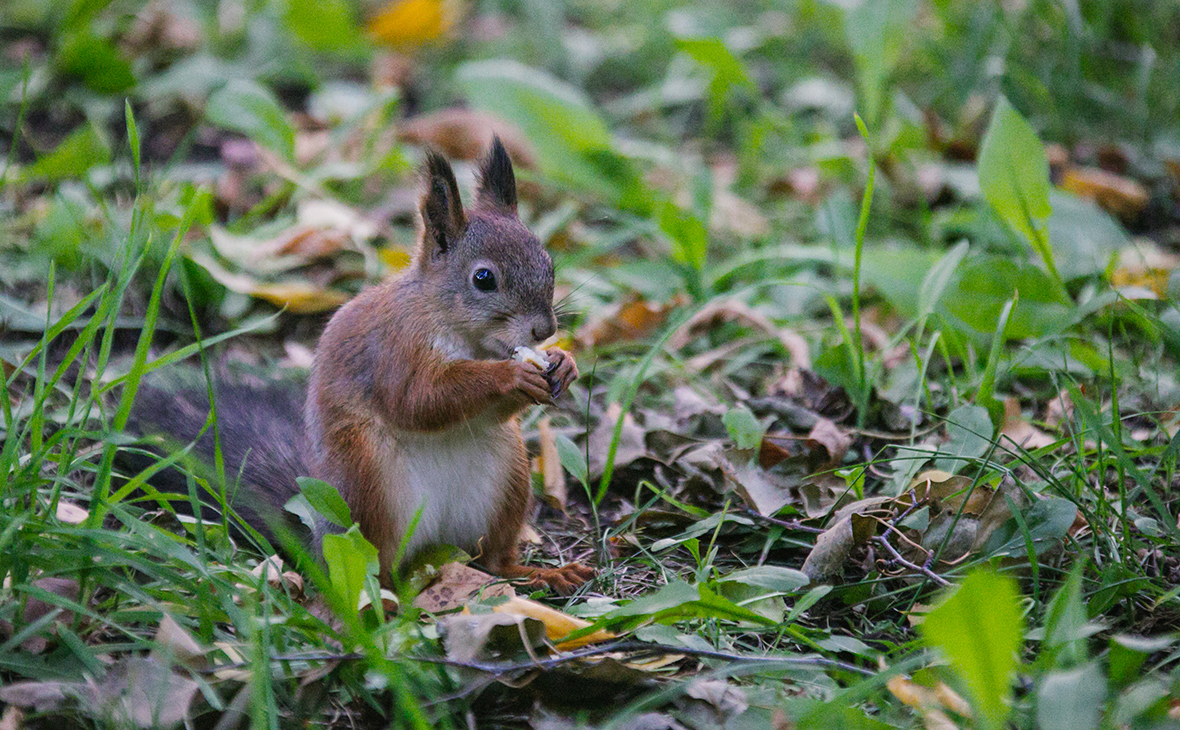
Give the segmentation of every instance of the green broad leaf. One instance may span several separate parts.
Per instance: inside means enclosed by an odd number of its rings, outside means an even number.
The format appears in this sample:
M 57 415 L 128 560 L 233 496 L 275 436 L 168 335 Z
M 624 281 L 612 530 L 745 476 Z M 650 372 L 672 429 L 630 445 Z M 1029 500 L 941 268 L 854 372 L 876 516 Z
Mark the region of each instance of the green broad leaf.
M 1042 730 L 1091 730 L 1098 727 L 1106 701 L 1107 683 L 1102 668 L 1096 660 L 1073 669 L 1049 673 L 1041 679 L 1037 692 L 1037 715 L 1038 727 Z
M 353 523 L 349 507 L 335 486 L 323 481 L 308 477 L 298 477 L 296 480 L 302 495 L 310 506 L 331 523 L 342 528 L 349 528 Z
M 640 598 L 625 606 L 604 615 L 596 627 L 606 626 L 627 629 L 647 622 L 668 623 L 687 618 L 709 618 L 753 623 L 761 625 L 773 625 L 774 622 L 715 593 L 702 584 L 696 586 L 677 580 L 664 586 L 654 594 Z
M 1089 622 L 1082 594 L 1082 580 L 1085 561 L 1078 560 L 1068 577 L 1051 599 L 1045 615 L 1045 622 L 1041 632 L 1042 650 L 1036 662 L 1046 667 L 1061 668 L 1077 665 L 1088 658 L 1086 639 L 1094 633 L 1102 629 L 1101 624 Z
M 271 92 L 253 81 L 237 79 L 230 81 L 210 96 L 205 109 L 206 118 L 213 124 L 244 134 L 262 146 L 280 154 L 287 159 L 292 158 L 294 146 L 294 130 L 287 118 L 285 111 Z
M 923 305 L 922 296 L 923 284 L 932 268 L 951 254 L 945 254 L 941 260 L 937 252 L 911 245 L 896 246 L 880 246 L 868 247 L 863 251 L 861 275 L 863 284 L 876 290 L 904 317 L 917 319 L 920 315 Z M 854 231 L 857 222 L 854 216 L 850 222 L 850 231 Z M 849 251 L 844 261 L 850 266 L 853 255 Z
M 130 63 L 113 43 L 96 35 L 86 27 L 69 34 L 63 39 L 55 60 L 60 73 L 79 77 L 87 87 L 101 94 L 116 94 L 132 87 L 137 83 Z
M 638 184 L 637 177 L 626 161 L 613 153 L 613 138 L 607 125 L 581 90 L 541 70 L 510 60 L 498 59 L 465 63 L 456 71 L 456 80 L 472 106 L 491 113 L 518 127 L 535 150 L 539 168 L 547 177 L 617 202 L 625 197 L 628 189 Z
M 1023 619 L 1019 602 L 1021 597 L 1012 578 L 988 571 L 972 572 L 939 606 L 929 613 L 920 627 L 926 644 L 942 651 L 964 683 L 983 726 L 995 730 L 1002 728 L 1010 712 L 1009 702 L 1012 697 L 1012 682 L 1019 663 L 1018 654 L 1023 638 Z
M 676 47 L 698 63 L 712 71 L 716 77 L 728 87 L 744 86 L 753 90 L 757 88 L 743 64 L 719 38 L 681 38 L 676 40 Z
M 763 565 L 735 571 L 720 578 L 719 583 L 735 582 L 750 586 L 789 593 L 809 584 L 809 578 L 801 571 L 777 566 Z
M 978 158 L 978 174 L 983 195 L 1001 219 L 1023 236 L 1028 243 L 1045 256 L 1043 223 L 1051 213 L 1049 167 L 1043 146 L 1033 129 L 1007 99 L 1001 96 L 998 100 L 982 142 Z
M 569 438 L 561 434 L 557 434 L 555 438 L 559 459 L 562 466 L 584 486 L 589 484 L 588 464 L 585 452 L 581 449 Z
M 328 570 L 329 581 L 340 602 L 339 607 L 341 611 L 355 611 L 359 609 L 360 598 L 368 577 L 377 575 L 379 569 L 378 550 L 361 535 L 358 526 L 354 525 L 344 534 L 329 534 L 324 537 L 322 549 L 324 561 Z
M 728 410 L 723 417 L 723 422 L 730 436 L 734 441 L 739 449 L 745 450 L 759 448 L 765 431 L 763 426 L 749 409 L 743 406 L 738 406 Z
M 746 69 L 745 65 L 717 38 L 683 38 L 676 41 L 677 48 L 713 74 L 709 83 L 708 96 L 709 114 L 713 123 L 717 123 L 721 118 L 726 100 L 733 89 L 742 88 L 757 92 L 757 88 Z
M 1051 497 L 1037 501 L 1024 517 L 1035 551 L 1038 555 L 1055 546 L 1064 538 L 1076 517 L 1077 505 L 1067 499 Z M 1027 551 L 1025 536 L 1019 529 L 1014 519 L 1004 524 L 992 534 L 984 548 L 987 555 L 998 557 L 1002 556 L 1013 557 L 1025 556 Z
M 1111 638 L 1108 658 L 1110 683 L 1118 687 L 1124 687 L 1141 678 L 1142 666 L 1150 655 L 1166 651 L 1174 647 L 1176 643 L 1175 633 L 1158 637 L 1141 637 L 1120 634 Z
M 983 346 L 990 342 L 1002 310 L 1019 292 L 1019 300 L 1012 310 L 1007 332 L 1010 339 L 1026 339 L 1058 333 L 1074 322 L 1075 308 L 1061 297 L 1050 275 L 1033 264 L 996 256 L 978 256 L 964 261 L 954 272 L 936 310 Z
M 967 241 L 963 240 L 953 247 L 931 267 L 924 277 L 918 291 L 918 315 L 920 319 L 925 318 L 932 314 L 948 287 L 955 271 L 966 255 L 970 247 Z
M 67 137 L 52 151 L 24 169 L 22 176 L 22 180 L 40 180 L 55 181 L 84 178 L 92 167 L 109 163 L 111 158 L 110 151 L 91 125 L 87 124 L 77 129 Z
M 948 440 L 933 468 L 955 474 L 973 460 L 983 456 L 991 445 L 994 428 L 987 409 L 976 405 L 963 405 L 951 412 L 947 417 L 947 426 Z
M 362 41 L 354 16 L 354 5 L 342 0 L 287 0 L 286 25 L 298 39 L 312 49 L 319 51 L 340 51 L 358 47 Z
M 854 5 L 845 15 L 844 22 L 845 35 L 855 63 L 859 95 L 859 107 L 864 117 L 875 126 L 879 119 L 885 103 L 888 81 L 912 37 L 912 22 L 917 10 L 916 0 L 875 0 Z
M 1130 243 L 1130 236 L 1113 218 L 1095 203 L 1054 189 L 1050 196 L 1052 213 L 1047 222 L 1048 236 L 1056 255 L 1060 275 L 1067 281 L 1103 273 L 1114 255 Z
M 681 209 L 668 200 L 660 208 L 659 222 L 660 228 L 672 242 L 672 258 L 679 263 L 686 264 L 699 271 L 705 266 L 708 247 L 708 234 L 706 226 L 698 217 L 687 211 Z

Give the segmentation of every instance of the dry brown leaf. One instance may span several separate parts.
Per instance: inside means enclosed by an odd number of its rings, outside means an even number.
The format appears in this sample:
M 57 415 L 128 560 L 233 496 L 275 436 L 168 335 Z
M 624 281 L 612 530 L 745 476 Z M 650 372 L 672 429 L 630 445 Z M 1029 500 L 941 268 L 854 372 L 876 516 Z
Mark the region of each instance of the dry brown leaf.
M 944 708 L 964 717 L 972 717 L 969 705 L 941 681 L 936 689 L 917 684 L 905 677 L 893 676 L 887 682 L 887 688 L 902 703 L 916 710 L 922 715 L 925 727 L 929 730 L 957 730 L 958 726 L 943 712 Z
M 718 299 L 710 302 L 680 327 L 668 340 L 667 347 L 672 350 L 678 350 L 686 345 L 703 330 L 711 328 L 722 322 L 739 321 L 779 341 L 791 357 L 794 366 L 806 368 L 810 366 L 810 356 L 808 347 L 805 339 L 792 330 L 778 327 L 768 318 L 741 301 L 734 299 Z
M 1132 245 L 1120 251 L 1115 267 L 1110 276 L 1111 284 L 1120 289 L 1120 293 L 1129 298 L 1147 298 L 1153 296 L 1162 299 L 1168 297 L 1168 283 L 1173 271 L 1180 267 L 1180 256 L 1165 250 L 1153 242 L 1138 237 Z
M 399 141 L 419 145 L 428 145 L 438 148 L 451 159 L 474 160 L 481 158 L 490 147 L 494 135 L 498 135 L 512 158 L 514 165 L 527 169 L 536 168 L 536 155 L 519 128 L 492 115 L 471 109 L 455 107 L 414 117 L 403 122 L 398 126 L 397 137 Z
M 1000 432 L 1002 438 L 1006 438 L 1016 446 L 1030 451 L 1054 444 L 1057 439 L 1034 426 L 1022 418 L 1020 403 L 1014 396 L 1004 400 L 1004 422 Z
M 1080 197 L 1095 201 L 1100 206 L 1112 214 L 1126 217 L 1135 215 L 1144 209 L 1149 200 L 1149 192 L 1145 186 L 1133 180 L 1098 168 L 1080 167 L 1071 167 L 1065 170 L 1060 187 Z
M 855 544 L 853 530 L 850 516 L 837 521 L 824 532 L 817 536 L 815 544 L 801 567 L 801 571 L 807 575 L 813 583 L 819 583 L 840 574 Z
M 845 455 L 852 444 L 852 437 L 841 429 L 829 419 L 821 418 L 810 431 L 807 438 L 810 443 L 820 447 L 826 451 L 826 458 L 819 461 L 821 467 L 838 465 L 842 463 Z
M 306 281 L 295 280 L 271 283 L 259 281 L 248 275 L 228 271 L 209 256 L 201 252 L 192 252 L 189 257 L 203 268 L 217 281 L 230 290 L 259 298 L 298 314 L 307 314 L 329 311 L 338 307 L 348 300 L 349 296 L 341 292 L 321 287 Z
M 417 595 L 414 601 L 414 606 L 431 613 L 438 613 L 454 610 L 462 607 L 473 597 L 480 594 L 486 597 L 505 596 L 515 596 L 513 589 L 493 576 L 466 565 L 453 562 L 440 566 L 438 577 L 432 584 Z
M 539 455 L 537 459 L 542 477 L 543 495 L 546 502 L 555 508 L 565 512 L 567 496 L 565 474 L 558 453 L 555 435 L 551 426 L 551 420 L 549 416 L 543 416 L 538 422 Z
M 492 613 L 481 614 L 462 613 L 445 616 L 438 624 L 448 659 L 459 662 L 471 662 L 478 659 L 487 659 L 505 655 L 515 655 L 523 649 L 531 654 L 543 646 L 545 639 L 545 627 L 541 621 L 518 614 Z
M 71 578 L 47 577 L 35 580 L 32 585 L 51 594 L 61 597 L 71 602 L 76 602 L 79 596 L 79 586 L 77 581 Z M 39 620 L 58 609 L 56 605 L 30 595 L 26 603 L 23 614 L 23 620 L 26 625 Z M 41 634 L 28 637 L 21 644 L 22 649 L 31 654 L 40 654 L 50 646 L 50 640 Z M 47 633 L 53 631 L 53 627 L 60 624 L 70 624 L 73 620 L 73 611 L 63 609 L 46 629 Z
M 685 302 L 683 295 L 678 295 L 670 301 L 662 304 L 651 302 L 639 297 L 632 297 L 620 303 L 605 308 L 599 316 L 593 318 L 579 329 L 576 339 L 580 346 L 587 348 L 606 345 L 618 342 L 643 339 L 654 333 L 657 328 L 665 322 L 670 312 Z
M 717 231 L 729 231 L 741 238 L 747 239 L 767 237 L 770 232 L 770 225 L 757 207 L 728 189 L 718 188 L 715 192 L 709 224 L 710 229 Z
M 1052 428 L 1059 429 L 1063 422 L 1068 424 L 1072 420 L 1074 407 L 1069 390 L 1063 389 L 1051 400 L 1046 404 L 1041 421 Z
M 165 614 L 161 620 L 155 636 L 155 645 L 149 654 L 163 666 L 168 666 L 175 662 L 193 669 L 200 669 L 207 666 L 206 650 L 196 640 L 169 615 Z
M 619 403 L 610 403 L 597 426 L 588 438 L 588 449 L 590 457 L 589 470 L 591 478 L 598 478 L 603 472 L 615 428 L 623 409 Z M 614 459 L 614 468 L 623 467 L 647 455 L 644 429 L 637 424 L 632 414 L 628 411 L 623 418 L 623 424 Z

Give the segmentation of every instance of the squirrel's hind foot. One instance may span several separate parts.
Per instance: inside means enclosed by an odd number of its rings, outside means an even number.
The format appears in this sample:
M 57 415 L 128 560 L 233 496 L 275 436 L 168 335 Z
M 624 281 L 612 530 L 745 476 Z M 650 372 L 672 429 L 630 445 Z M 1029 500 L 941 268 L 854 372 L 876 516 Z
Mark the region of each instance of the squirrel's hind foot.
M 508 566 L 500 571 L 504 578 L 522 578 L 526 580 L 526 585 L 532 587 L 547 587 L 562 595 L 568 595 L 574 592 L 578 587 L 594 577 L 595 571 L 592 567 L 583 565 L 579 563 L 569 563 L 557 568 L 541 568 L 518 565 Z

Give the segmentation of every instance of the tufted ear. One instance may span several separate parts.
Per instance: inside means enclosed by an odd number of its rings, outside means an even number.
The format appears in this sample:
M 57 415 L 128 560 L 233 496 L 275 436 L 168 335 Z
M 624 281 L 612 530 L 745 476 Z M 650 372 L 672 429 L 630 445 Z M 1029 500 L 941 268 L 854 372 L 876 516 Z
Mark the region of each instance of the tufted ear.
M 477 191 L 477 205 L 515 216 L 517 204 L 516 185 L 512 162 L 498 135 L 494 136 L 491 149 L 480 165 L 480 181 Z
M 422 176 L 426 179 L 426 190 L 419 205 L 424 223 L 423 253 L 430 257 L 447 252 L 451 245 L 461 237 L 466 227 L 466 221 L 458 188 L 451 166 L 441 154 L 434 150 L 427 150 Z

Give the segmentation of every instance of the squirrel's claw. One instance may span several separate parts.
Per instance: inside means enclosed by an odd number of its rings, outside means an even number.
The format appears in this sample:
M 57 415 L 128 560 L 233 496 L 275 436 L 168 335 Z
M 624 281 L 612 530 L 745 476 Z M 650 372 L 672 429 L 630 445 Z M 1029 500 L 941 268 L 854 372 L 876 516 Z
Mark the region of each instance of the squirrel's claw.
M 578 378 L 579 374 L 575 361 L 569 353 L 559 348 L 550 348 L 544 352 L 552 364 L 545 374 L 550 385 L 552 399 L 555 400 L 568 389 L 569 385 Z

